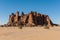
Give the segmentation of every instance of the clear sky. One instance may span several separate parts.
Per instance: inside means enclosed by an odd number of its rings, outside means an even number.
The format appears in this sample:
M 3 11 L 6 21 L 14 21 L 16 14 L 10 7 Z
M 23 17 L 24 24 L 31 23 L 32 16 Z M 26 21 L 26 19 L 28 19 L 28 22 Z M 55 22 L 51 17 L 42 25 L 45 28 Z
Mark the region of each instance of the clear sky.
M 31 11 L 36 11 L 42 14 L 46 14 L 49 15 L 49 16 L 53 23 L 55 23 L 60 24 L 60 0 L 0 0 L 0 24 L 4 24 L 8 22 L 9 15 L 13 12 L 16 13 L 18 10 L 20 13 L 20 15 L 22 11 L 26 14 Z

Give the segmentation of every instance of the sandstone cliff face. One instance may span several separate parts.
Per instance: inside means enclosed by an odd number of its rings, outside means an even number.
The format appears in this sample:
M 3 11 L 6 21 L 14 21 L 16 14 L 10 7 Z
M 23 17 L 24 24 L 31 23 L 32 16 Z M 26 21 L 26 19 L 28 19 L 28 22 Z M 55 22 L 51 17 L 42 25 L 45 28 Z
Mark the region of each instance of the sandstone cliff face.
M 26 25 L 34 25 L 33 14 L 34 13 L 29 13 L 28 16 L 29 17 L 28 20 L 28 24 Z
M 17 23 L 18 23 L 19 17 L 19 12 L 16 12 L 16 14 L 14 18 L 14 22 Z
M 9 20 L 8 25 L 13 25 L 14 21 L 14 18 L 15 16 L 13 12 L 9 17 Z
M 20 19 L 20 23 L 23 25 L 27 24 L 25 23 L 27 18 L 27 14 L 26 16 L 23 12 Z
M 19 16 L 19 12 L 16 13 L 16 16 L 13 12 L 9 17 L 9 22 L 6 24 L 11 26 L 18 25 L 43 25 L 41 26 L 45 25 L 48 26 L 52 26 L 53 24 L 48 15 L 41 14 L 36 12 L 32 12 L 32 10 L 30 13 L 26 14 L 23 13 L 23 11 L 21 16 Z

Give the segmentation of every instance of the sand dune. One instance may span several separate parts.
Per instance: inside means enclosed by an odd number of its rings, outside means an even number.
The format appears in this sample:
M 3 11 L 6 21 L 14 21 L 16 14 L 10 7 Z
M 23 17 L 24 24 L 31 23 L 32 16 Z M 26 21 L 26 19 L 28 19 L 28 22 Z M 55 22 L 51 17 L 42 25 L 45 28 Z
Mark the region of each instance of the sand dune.
M 52 27 L 49 29 L 45 29 L 42 27 L 23 27 L 23 29 L 19 29 L 18 27 L 0 27 L 0 40 L 60 40 L 60 27 Z

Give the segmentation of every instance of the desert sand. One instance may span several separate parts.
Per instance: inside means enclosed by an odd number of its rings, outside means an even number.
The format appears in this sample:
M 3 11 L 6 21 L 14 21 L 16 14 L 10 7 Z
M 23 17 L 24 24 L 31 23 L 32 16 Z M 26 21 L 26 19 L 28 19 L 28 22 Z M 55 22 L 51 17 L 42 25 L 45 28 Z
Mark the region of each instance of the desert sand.
M 20 29 L 17 27 L 0 27 L 0 40 L 60 40 L 60 27 L 50 27 L 50 29 L 45 29 L 42 27 L 24 27 L 21 29 Z

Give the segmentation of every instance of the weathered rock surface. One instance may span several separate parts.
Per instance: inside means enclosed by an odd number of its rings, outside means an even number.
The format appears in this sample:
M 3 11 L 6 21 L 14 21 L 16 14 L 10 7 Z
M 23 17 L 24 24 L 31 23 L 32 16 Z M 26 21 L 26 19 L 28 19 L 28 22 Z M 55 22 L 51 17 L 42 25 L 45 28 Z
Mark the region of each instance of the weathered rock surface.
M 16 12 L 16 14 L 12 13 L 9 17 L 9 20 L 7 24 L 9 26 L 13 26 L 26 25 L 42 25 L 42 26 L 44 25 L 48 26 L 52 26 L 53 24 L 48 15 L 41 14 L 36 12 L 32 12 L 32 10 L 30 13 L 26 14 L 23 13 L 23 11 L 21 16 L 19 16 L 19 12 Z

